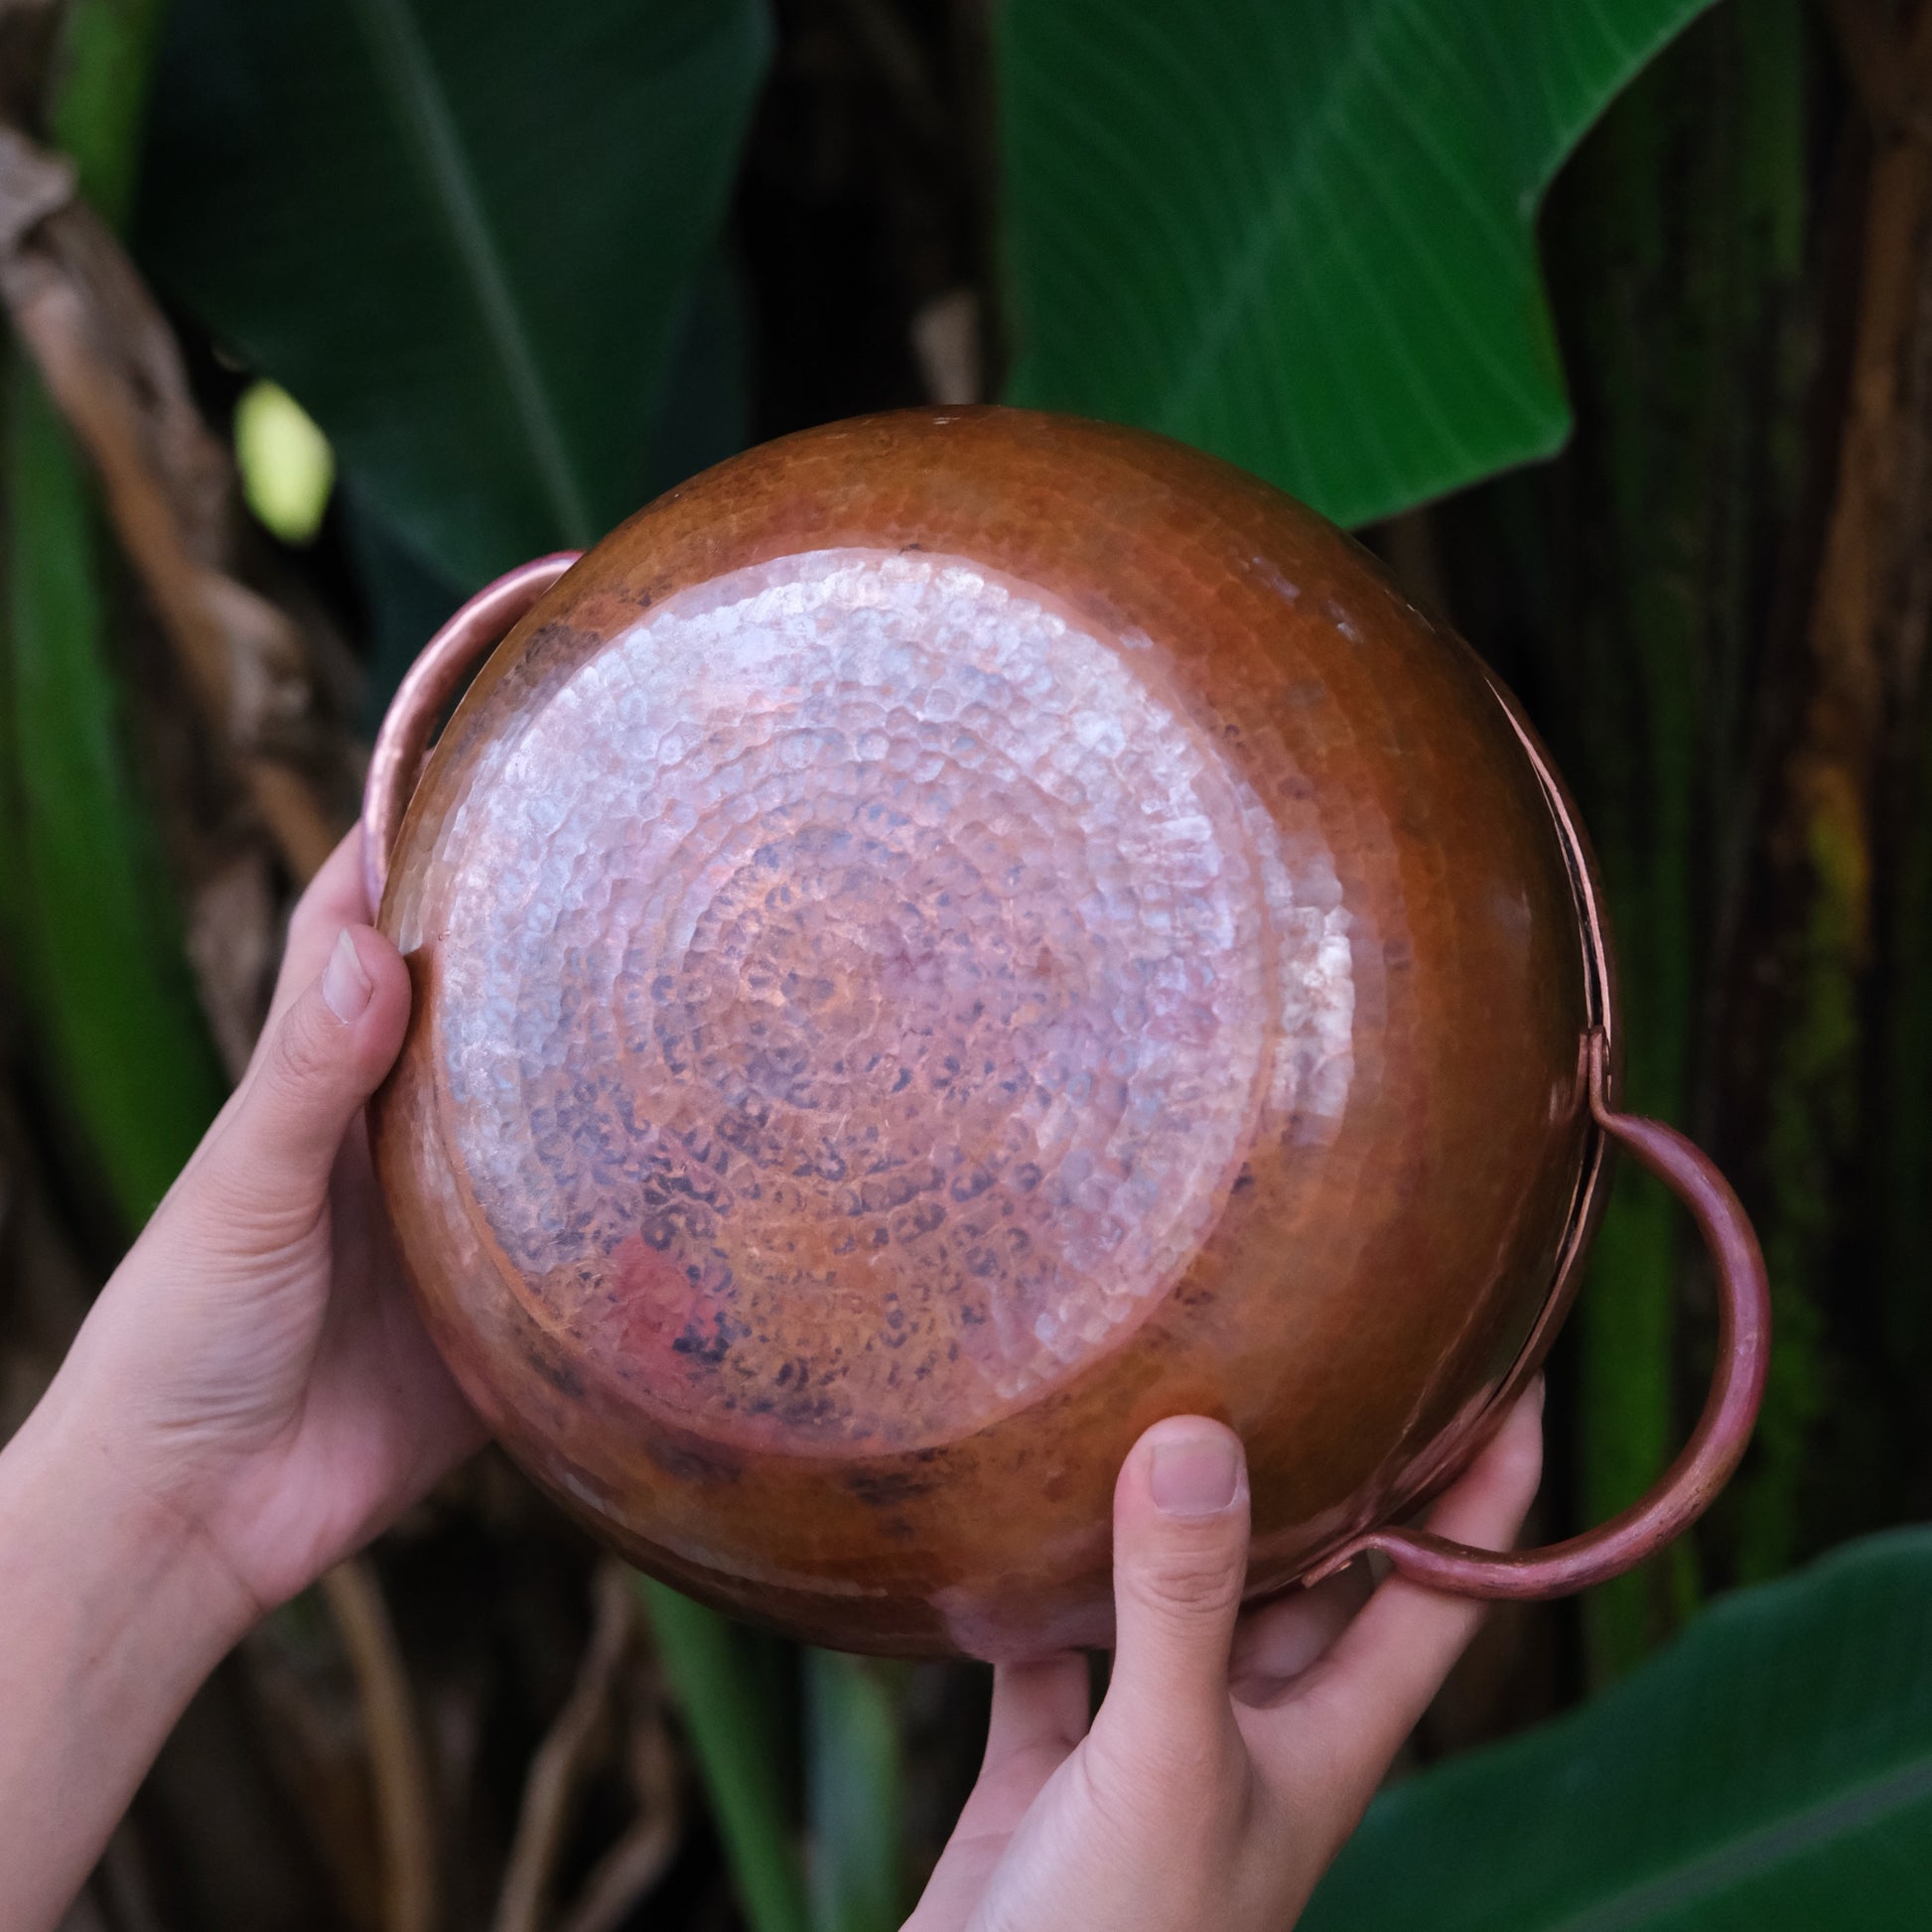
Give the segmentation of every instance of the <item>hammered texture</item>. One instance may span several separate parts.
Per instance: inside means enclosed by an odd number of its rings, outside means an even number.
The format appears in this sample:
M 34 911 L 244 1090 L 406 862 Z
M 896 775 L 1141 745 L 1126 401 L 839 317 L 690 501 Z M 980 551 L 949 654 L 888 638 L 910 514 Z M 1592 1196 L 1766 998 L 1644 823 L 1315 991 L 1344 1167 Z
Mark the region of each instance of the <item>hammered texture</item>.
M 1257 1589 L 1276 1586 L 1468 1452 L 1546 1296 L 1582 1170 L 1583 959 L 1565 861 L 1533 771 L 1479 666 L 1403 603 L 1348 540 L 1250 481 L 1157 439 L 1008 411 L 879 418 L 791 439 L 726 465 L 645 511 L 573 570 L 496 653 L 442 740 L 404 827 L 383 911 L 419 986 L 408 1045 L 375 1113 L 377 1159 L 426 1315 L 467 1391 L 537 1477 L 657 1574 L 823 1642 L 1009 1656 L 1106 1636 L 1106 1501 L 1120 1453 L 1156 1415 L 1206 1409 L 1243 1430 L 1255 1467 Z
M 1242 777 L 1136 675 L 1133 659 L 1015 584 L 957 558 L 830 550 L 737 571 L 659 604 L 570 676 L 456 819 L 447 853 L 469 884 L 450 908 L 444 1062 L 463 1157 L 499 1242 L 557 1319 L 621 1368 L 640 1394 L 753 1442 L 916 1447 L 950 1437 L 1055 1382 L 1147 1312 L 1213 1227 L 1264 1099 L 1331 1125 L 1347 1100 L 1352 994 L 1338 884 L 1320 845 L 1293 854 Z

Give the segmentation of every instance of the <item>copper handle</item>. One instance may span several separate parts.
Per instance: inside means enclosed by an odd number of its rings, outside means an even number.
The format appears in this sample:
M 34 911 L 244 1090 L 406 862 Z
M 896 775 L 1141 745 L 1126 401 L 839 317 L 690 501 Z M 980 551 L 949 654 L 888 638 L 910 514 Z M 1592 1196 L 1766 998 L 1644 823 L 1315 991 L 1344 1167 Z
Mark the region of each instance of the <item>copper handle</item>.
M 362 806 L 364 881 L 371 912 L 379 910 L 391 853 L 440 716 L 480 657 L 496 644 L 583 553 L 565 550 L 534 559 L 499 577 L 465 603 L 430 639 L 400 683 L 384 717 L 371 754 Z
M 1585 1534 L 1535 1551 L 1488 1552 L 1420 1531 L 1377 1529 L 1358 1536 L 1311 1572 L 1305 1581 L 1315 1583 L 1366 1551 L 1383 1551 L 1406 1578 L 1461 1594 L 1487 1598 L 1544 1598 L 1575 1592 L 1623 1573 L 1673 1540 L 1706 1510 L 1743 1455 L 1759 1408 L 1768 1364 L 1770 1311 L 1766 1272 L 1758 1243 L 1740 1202 L 1712 1162 L 1688 1139 L 1663 1123 L 1614 1112 L 1606 1101 L 1605 1043 L 1600 1033 L 1590 1038 L 1588 1067 L 1590 1108 L 1598 1126 L 1684 1200 L 1710 1249 L 1717 1271 L 1720 1299 L 1720 1331 L 1715 1379 L 1693 1437 L 1670 1468 L 1644 1497 L 1610 1521 Z

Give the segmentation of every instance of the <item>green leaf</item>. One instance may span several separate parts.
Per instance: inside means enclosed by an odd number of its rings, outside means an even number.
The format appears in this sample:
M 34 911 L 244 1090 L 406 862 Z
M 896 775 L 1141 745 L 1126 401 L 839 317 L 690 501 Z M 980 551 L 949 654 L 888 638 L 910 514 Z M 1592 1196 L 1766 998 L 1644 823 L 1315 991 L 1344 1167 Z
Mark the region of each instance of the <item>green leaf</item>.
M 1618 88 L 1709 0 L 1013 0 L 996 14 L 1016 362 L 1009 399 L 1147 426 L 1240 463 L 1346 524 L 1374 518 L 1559 447 L 1570 421 L 1532 235 L 1539 199 L 1566 155 Z
M 143 264 L 242 359 L 289 390 L 330 437 L 349 485 L 429 567 L 468 587 L 548 548 L 589 544 L 647 497 L 662 385 L 695 276 L 712 250 L 770 36 L 764 0 L 585 0 L 550 8 L 493 0 L 174 0 L 166 30 L 136 238 Z
M 85 479 L 61 421 L 37 377 L 16 352 L 7 357 L 4 477 L 9 511 L 6 618 L 0 660 L 0 902 L 23 995 L 63 1112 L 95 1153 L 126 1230 L 138 1228 L 173 1180 L 220 1104 L 223 1086 L 189 978 L 152 826 L 153 808 L 131 773 L 119 728 L 119 704 L 99 587 L 108 572 Z
M 763 1684 L 753 1634 L 659 1583 L 638 1578 L 669 1684 L 683 1719 L 752 1932 L 811 1932 L 802 1864 L 788 1809 L 782 1725 L 773 1687 Z
M 678 327 L 671 371 L 662 391 L 650 444 L 654 461 L 640 498 L 646 500 L 745 447 L 750 419 L 748 303 L 736 265 L 721 254 L 695 276 Z M 344 493 L 344 523 L 362 595 L 369 656 L 363 695 L 365 730 L 373 735 L 400 680 L 432 634 L 463 601 L 463 592 L 408 545 L 355 491 Z
M 156 42 L 162 11 L 161 0 L 69 0 L 63 18 L 52 131 L 56 145 L 75 161 L 81 191 L 102 218 L 117 228 L 125 221 L 132 199 Z
M 1924 1926 L 1932 1893 L 1932 1531 L 1915 1528 L 1851 1545 L 1793 1579 L 1735 1593 L 1709 1611 L 1670 1648 L 1578 1714 L 1401 1784 L 1378 1801 L 1302 1920 L 1302 1932 L 1369 1932 L 1399 1927 L 1425 1932 L 1701 1932 L 1749 1927 L 1754 1932 L 1886 1932 Z
M 892 1666 L 874 1660 L 809 1648 L 804 1654 L 808 1747 L 807 1784 L 811 1851 L 810 1873 L 814 1932 L 892 1932 L 901 1924 L 900 1871 L 900 1747 Z

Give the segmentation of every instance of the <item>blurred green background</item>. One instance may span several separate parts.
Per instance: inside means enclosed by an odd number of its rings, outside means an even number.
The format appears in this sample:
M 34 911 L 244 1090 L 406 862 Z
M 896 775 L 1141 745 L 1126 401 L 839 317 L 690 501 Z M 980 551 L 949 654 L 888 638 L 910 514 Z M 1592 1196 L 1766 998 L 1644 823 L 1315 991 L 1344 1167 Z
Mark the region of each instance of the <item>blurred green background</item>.
M 1666 1558 L 1579 1602 L 1500 1611 L 1434 1709 L 1309 1921 L 1350 1927 L 1922 1926 L 1932 1908 L 1932 3 L 1901 0 L 11 0 L 0 8 L 0 289 L 14 321 L 0 402 L 0 1430 L 18 1425 L 93 1293 L 195 1143 L 253 1040 L 293 893 L 352 814 L 369 732 L 412 653 L 463 596 L 530 554 L 589 542 L 665 486 L 752 441 L 870 408 L 998 398 L 1145 424 L 1232 458 L 1357 530 L 1418 601 L 1447 615 L 1521 694 L 1578 791 L 1603 861 L 1622 963 L 1630 1106 L 1685 1126 L 1733 1173 L 1765 1239 L 1778 1319 L 1769 1395 L 1752 1454 L 1716 1511 Z M 757 1639 L 604 1562 L 488 1453 L 360 1559 L 253 1635 L 190 1710 L 70 1923 L 122 1932 L 884 1928 L 899 1923 L 973 1776 L 987 1686 L 972 1667 L 883 1667 Z M 1551 1460 L 1534 1532 L 1568 1535 L 1637 1496 L 1690 1428 L 1716 1327 L 1705 1266 L 1665 1197 L 1625 1175 L 1553 1369 Z

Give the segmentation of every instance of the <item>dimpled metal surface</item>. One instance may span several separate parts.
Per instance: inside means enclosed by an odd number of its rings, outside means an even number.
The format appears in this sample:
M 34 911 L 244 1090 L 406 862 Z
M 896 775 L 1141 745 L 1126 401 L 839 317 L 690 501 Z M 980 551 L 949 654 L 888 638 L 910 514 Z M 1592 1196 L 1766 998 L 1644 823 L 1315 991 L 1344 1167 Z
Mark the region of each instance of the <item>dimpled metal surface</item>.
M 486 1421 L 544 1485 L 647 1570 L 809 1639 L 860 1648 L 1019 1656 L 1108 1636 L 1107 1521 L 1114 1470 L 1140 1429 L 1183 1409 L 1221 1415 L 1249 1442 L 1258 1591 L 1281 1586 L 1363 1525 L 1387 1519 L 1470 1452 L 1552 1288 L 1590 1143 L 1579 1056 L 1587 1014 L 1575 892 L 1535 767 L 1476 660 L 1415 613 L 1346 538 L 1260 483 L 1173 445 L 1123 430 L 998 410 L 868 418 L 755 450 L 650 505 L 572 569 L 491 657 L 433 754 L 398 842 L 381 920 L 412 962 L 418 1000 L 401 1062 L 374 1110 L 376 1156 L 409 1270 L 437 1340 Z

